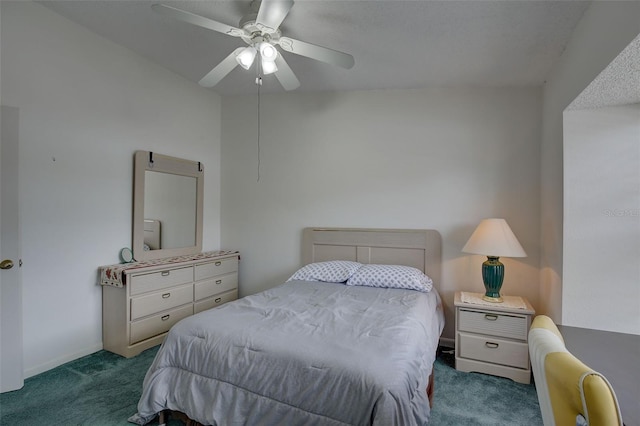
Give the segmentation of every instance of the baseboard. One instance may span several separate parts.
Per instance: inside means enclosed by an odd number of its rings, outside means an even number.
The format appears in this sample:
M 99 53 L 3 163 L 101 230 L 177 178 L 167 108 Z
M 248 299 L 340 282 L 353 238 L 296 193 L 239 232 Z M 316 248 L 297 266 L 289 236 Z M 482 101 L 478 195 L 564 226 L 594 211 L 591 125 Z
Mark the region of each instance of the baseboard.
M 449 338 L 440 337 L 439 341 L 439 345 L 442 346 L 450 348 L 455 348 L 455 339 Z
M 42 373 L 52 369 L 66 363 L 77 359 L 90 354 L 94 353 L 103 349 L 101 341 L 100 343 L 93 345 L 75 353 L 66 355 L 28 369 L 24 370 L 24 377 L 25 379 Z

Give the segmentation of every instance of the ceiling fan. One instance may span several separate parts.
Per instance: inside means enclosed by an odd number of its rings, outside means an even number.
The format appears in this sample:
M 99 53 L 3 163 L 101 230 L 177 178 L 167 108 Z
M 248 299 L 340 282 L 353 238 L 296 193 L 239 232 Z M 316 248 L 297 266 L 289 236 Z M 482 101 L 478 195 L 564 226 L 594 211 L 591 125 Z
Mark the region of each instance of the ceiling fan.
M 198 15 L 162 4 L 153 4 L 152 9 L 157 13 L 231 36 L 240 38 L 249 46 L 237 48 L 198 82 L 205 87 L 212 87 L 218 83 L 238 65 L 248 70 L 259 56 L 257 64 L 260 69 L 259 76 L 273 73 L 285 90 L 293 90 L 300 86 L 299 81 L 285 60 L 275 47 L 279 45 L 282 50 L 348 69 L 354 67 L 354 58 L 349 54 L 287 37 L 282 36 L 279 27 L 293 6 L 293 0 L 254 0 L 251 4 L 252 11 L 241 19 L 238 28 Z

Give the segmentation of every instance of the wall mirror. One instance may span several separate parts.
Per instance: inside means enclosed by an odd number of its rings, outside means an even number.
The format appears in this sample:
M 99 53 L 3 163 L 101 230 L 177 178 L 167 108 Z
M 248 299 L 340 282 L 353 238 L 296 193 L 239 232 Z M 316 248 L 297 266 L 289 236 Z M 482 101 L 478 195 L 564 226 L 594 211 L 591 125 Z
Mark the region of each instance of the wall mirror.
M 133 239 L 133 257 L 138 261 L 150 260 L 167 257 L 195 254 L 202 252 L 204 166 L 201 163 L 163 155 L 147 151 L 136 151 L 134 165 Z

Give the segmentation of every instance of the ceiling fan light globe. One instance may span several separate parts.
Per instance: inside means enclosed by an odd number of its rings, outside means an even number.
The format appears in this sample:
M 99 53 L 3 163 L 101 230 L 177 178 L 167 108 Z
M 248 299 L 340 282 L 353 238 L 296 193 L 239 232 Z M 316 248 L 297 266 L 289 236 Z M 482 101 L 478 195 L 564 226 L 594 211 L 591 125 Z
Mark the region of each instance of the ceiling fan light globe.
M 243 50 L 236 56 L 236 60 L 241 67 L 247 70 L 251 67 L 254 61 L 255 57 L 257 53 L 256 49 L 250 46 Z
M 262 67 L 263 75 L 268 75 L 276 72 L 278 69 L 274 61 L 268 61 L 263 59 L 261 63 Z
M 271 44 L 266 42 L 262 42 L 259 46 L 260 52 L 262 59 L 268 61 L 272 61 L 273 63 L 277 57 L 278 53 L 276 47 Z

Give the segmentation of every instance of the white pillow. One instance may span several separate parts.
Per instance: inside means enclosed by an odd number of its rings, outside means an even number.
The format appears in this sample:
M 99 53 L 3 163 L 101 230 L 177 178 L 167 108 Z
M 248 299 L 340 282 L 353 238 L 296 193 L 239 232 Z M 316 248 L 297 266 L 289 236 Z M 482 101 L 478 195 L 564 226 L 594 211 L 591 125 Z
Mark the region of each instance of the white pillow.
M 301 268 L 292 275 L 287 281 L 297 280 L 308 281 L 337 282 L 346 282 L 356 270 L 362 266 L 361 263 L 350 261 L 327 261 L 323 262 L 311 263 Z
M 347 282 L 347 285 L 409 289 L 424 292 L 429 292 L 432 288 L 432 280 L 418 269 L 412 267 L 397 265 L 367 264 L 358 269 Z

